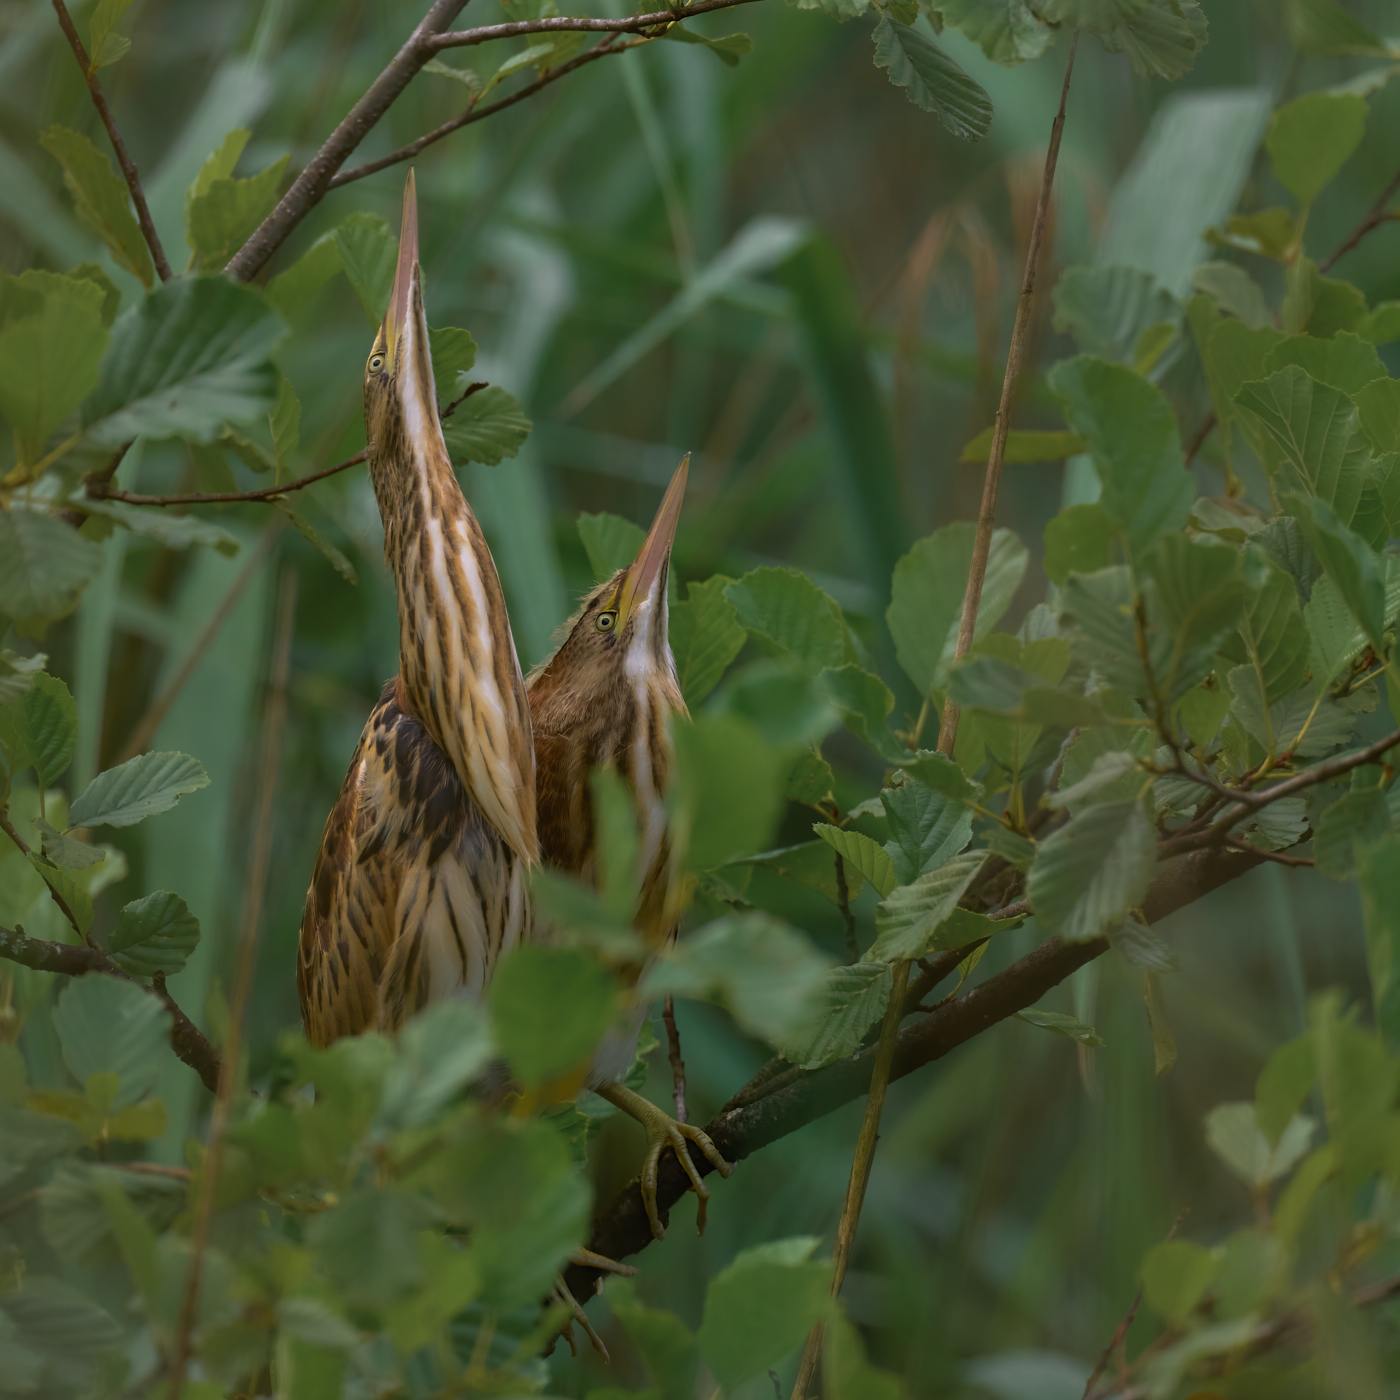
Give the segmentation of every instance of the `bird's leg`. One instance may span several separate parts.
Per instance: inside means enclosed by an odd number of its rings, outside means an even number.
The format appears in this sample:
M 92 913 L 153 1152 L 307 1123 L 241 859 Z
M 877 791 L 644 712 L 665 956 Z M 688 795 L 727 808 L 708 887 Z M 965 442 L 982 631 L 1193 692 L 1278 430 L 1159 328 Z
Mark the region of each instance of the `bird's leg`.
M 562 1335 L 568 1344 L 572 1355 L 578 1356 L 573 1334 L 573 1322 L 577 1321 L 604 1362 L 610 1362 L 610 1357 L 606 1347 L 592 1326 L 583 1309 L 567 1285 L 563 1274 L 558 1274 L 555 1279 L 552 1295 L 555 1301 L 562 1303 L 572 1315 L 557 1335 Z M 622 1264 L 579 1245 L 568 1257 L 571 1264 L 589 1267 L 623 1277 L 634 1277 L 638 1271 L 635 1267 Z M 596 1281 L 600 1290 L 602 1280 Z
M 676 1120 L 635 1092 L 616 1082 L 605 1082 L 593 1091 L 639 1122 L 647 1134 L 648 1151 L 641 1170 L 641 1189 L 643 1201 L 654 1236 L 657 1240 L 665 1238 L 657 1207 L 657 1186 L 660 1155 L 667 1145 L 672 1147 L 698 1198 L 697 1225 L 703 1234 L 709 1192 L 688 1152 L 687 1141 L 696 1143 L 714 1168 L 727 1178 L 733 1170 L 709 1138 L 700 1128 Z

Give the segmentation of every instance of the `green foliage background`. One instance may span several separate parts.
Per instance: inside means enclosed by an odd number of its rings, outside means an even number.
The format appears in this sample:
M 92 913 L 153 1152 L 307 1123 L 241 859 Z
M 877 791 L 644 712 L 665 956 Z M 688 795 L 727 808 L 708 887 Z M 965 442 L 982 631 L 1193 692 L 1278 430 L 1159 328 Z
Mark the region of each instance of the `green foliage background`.
M 940 43 L 986 89 L 996 110 L 980 142 L 960 142 L 871 65 L 873 16 L 844 23 L 769 2 L 692 26 L 715 37 L 742 28 L 755 48 L 734 68 L 682 43 L 657 43 L 568 77 L 538 98 L 428 149 L 417 160 L 422 257 L 435 327 L 467 326 L 479 347 L 472 375 L 514 395 L 535 425 L 514 456 L 464 447 L 462 477 L 502 573 L 523 665 L 548 655 L 551 633 L 635 538 L 608 516 L 644 523 L 685 451 L 695 454 L 672 572 L 698 618 L 704 601 L 689 584 L 719 575 L 745 580 L 724 593 L 750 637 L 710 707 L 772 730 L 764 742 L 824 736 L 833 716 L 809 686 L 783 691 L 783 649 L 755 636 L 775 609 L 744 576 L 770 566 L 798 569 L 836 601 L 830 629 L 815 625 L 810 669 L 851 663 L 877 669 L 893 692 L 899 729 L 918 723 L 919 681 L 942 692 L 938 655 L 911 659 L 884 624 L 897 561 L 947 522 L 974 517 L 983 472 L 962 450 L 992 422 L 1049 122 L 1062 80 L 1063 40 L 1040 62 L 997 67 L 951 26 Z M 1111 955 L 1078 972 L 1039 1007 L 1094 1027 L 1102 1049 L 1013 1019 L 892 1089 L 854 1264 L 843 1295 L 873 1361 L 901 1376 L 911 1396 L 1073 1397 L 1134 1298 L 1148 1253 L 1190 1212 L 1168 1252 L 1152 1254 L 1131 1350 L 1187 1316 L 1222 1267 L 1202 1247 L 1255 1220 L 1224 1105 L 1253 1098 L 1260 1068 L 1312 1023 L 1331 1027 L 1347 1005 L 1371 1006 L 1356 884 L 1267 865 L 1185 911 L 1160 930 L 1180 964 L 1144 1004 L 1142 965 Z M 1196 347 L 1211 294 L 1239 324 L 1287 316 L 1305 294 L 1269 259 L 1206 245 L 1200 235 L 1241 213 L 1309 203 L 1304 248 L 1317 258 L 1343 240 L 1395 172 L 1400 90 L 1379 58 L 1320 52 L 1312 0 L 1203 0 L 1211 41 L 1173 84 L 1137 77 L 1125 57 L 1082 43 L 1017 426 L 1106 438 L 1131 466 L 1152 452 L 1150 410 L 1096 423 L 1067 371 L 1049 367 L 1079 351 L 1137 364 L 1162 386 L 1184 439 L 1225 399 L 1212 398 Z M 284 1047 L 297 1020 L 296 931 L 317 842 L 371 701 L 396 665 L 395 597 L 381 558 L 381 530 L 364 470 L 351 470 L 296 497 L 308 537 L 284 530 L 156 734 L 155 749 L 197 756 L 210 783 L 182 798 L 177 814 L 102 831 L 125 873 L 95 892 L 96 928 L 151 891 L 178 891 L 204 932 L 185 969 L 169 979 L 185 1010 L 217 1032 L 244 890 L 274 595 L 281 569 L 299 584 L 289 726 L 279 784 L 262 946 L 249 1023 L 254 1086 L 315 1076 Z M 410 20 L 401 5 L 146 2 L 124 22 L 133 46 L 102 74 L 177 270 L 218 267 L 231 248 L 185 243 L 186 192 L 229 131 L 247 129 L 248 143 L 207 175 L 297 167 L 386 62 Z M 714 1275 L 736 1316 L 783 1270 L 784 1287 L 821 1291 L 820 1267 L 790 1243 L 830 1235 L 841 1206 L 861 1106 L 850 1105 L 744 1162 L 729 1183 L 715 1183 L 707 1235 L 694 1237 L 692 1202 L 678 1206 L 665 1244 L 648 1249 L 630 1302 L 593 1306 L 615 1358 L 550 1361 L 549 1394 L 585 1396 L 612 1385 L 680 1384 L 647 1370 L 637 1298 L 700 1329 Z M 76 700 L 77 746 L 61 783 L 71 797 L 114 763 L 248 559 L 270 507 L 204 509 L 182 549 L 119 528 L 101 543 L 101 562 L 75 611 L 46 631 L 49 667 Z M 300 405 L 299 446 L 284 459 L 274 424 L 263 443 L 146 440 L 127 457 L 120 485 L 144 493 L 251 488 L 303 475 L 363 447 L 360 380 L 381 279 L 360 213 L 397 223 L 400 167 L 331 193 L 271 265 L 274 274 L 331 232 L 344 277 L 281 290 L 291 335 L 279 346 Z M 0 42 L 0 223 L 4 269 L 100 264 L 128 307 L 150 270 L 103 253 L 40 143 L 55 123 L 107 151 L 71 55 L 46 5 L 10 6 Z M 1087 457 L 1021 464 L 1011 458 L 997 518 L 1030 552 L 1020 583 L 1009 568 L 1002 630 L 1013 633 L 1048 587 L 1096 564 L 1086 516 L 1041 543 L 1061 507 L 1086 507 L 1095 474 Z M 730 1009 L 679 1001 L 693 1121 L 702 1122 L 770 1056 L 730 997 Z M 1324 1368 L 1228 1394 L 1389 1394 L 1394 1334 L 1384 1317 L 1365 1336 L 1320 1304 Z M 748 901 L 804 931 L 834 960 L 845 960 L 842 915 L 819 881 L 785 878 L 781 861 L 730 869 Z M 71 1092 L 49 976 L 0 966 L 31 1089 Z M 1223 495 L 1229 474 L 1268 512 L 1267 485 L 1252 456 L 1287 456 L 1254 420 L 1236 420 L 1232 466 L 1216 432 L 1182 501 Z M 1365 97 L 1356 148 L 1328 181 L 1326 112 L 1265 139 L 1272 111 L 1300 95 L 1351 83 Z M 157 1164 L 184 1162 L 208 1098 L 166 1055 L 151 1090 L 166 1105 L 163 1133 L 135 1124 Z M 455 114 L 461 85 L 430 73 L 417 78 L 356 158 L 371 159 Z M 1372 232 L 1337 268 L 1372 308 L 1400 298 L 1400 231 Z M 10 847 L 0 868 L 0 924 L 63 939 L 38 877 Z M 822 749 L 843 812 L 879 792 L 886 759 L 838 728 Z M 598 1130 L 591 1171 L 605 1201 L 633 1172 L 641 1145 L 633 1124 L 611 1118 Z M 794 801 L 756 842 L 775 849 L 813 841 L 813 812 Z M 993 940 L 974 977 L 1005 967 L 1040 937 L 1032 925 Z M 336 1350 L 339 1313 L 307 1314 L 293 1342 Z M 879 875 L 852 901 L 862 948 L 876 935 Z M 114 1250 L 102 1268 L 105 1301 L 119 1311 L 127 1294 Z M 1383 2 L 1345 7 L 1385 35 L 1396 27 Z M 1378 1206 L 1377 1271 L 1395 1254 L 1390 1217 Z M 666 1102 L 670 1072 L 654 1054 L 645 1092 Z M 739 1396 L 771 1394 L 767 1377 L 732 1372 Z M 516 1144 L 553 1182 L 549 1145 Z M 32 347 L 5 343 L 12 389 Z M 1161 1077 L 1163 1008 L 1179 1056 Z M 1362 741 L 1390 728 L 1384 707 L 1360 720 Z M 16 785 L 11 812 L 29 819 L 38 796 Z M 1191 280 L 1209 258 L 1249 271 Z M 1398 369 L 1395 337 L 1375 332 L 1387 372 Z M 1027 655 L 992 648 L 987 659 L 1037 670 Z M 789 1241 L 722 1274 L 743 1249 Z M 695 922 L 726 908 L 707 890 Z M 345 1267 L 362 1266 L 350 1224 Z

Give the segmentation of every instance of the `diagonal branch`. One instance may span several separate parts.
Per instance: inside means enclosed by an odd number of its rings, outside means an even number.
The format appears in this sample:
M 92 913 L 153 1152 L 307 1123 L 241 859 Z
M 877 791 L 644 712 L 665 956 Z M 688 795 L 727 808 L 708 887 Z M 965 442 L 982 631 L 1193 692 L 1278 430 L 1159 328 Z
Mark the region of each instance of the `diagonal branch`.
M 1318 271 L 1325 274 L 1340 259 L 1358 245 L 1364 237 L 1383 222 L 1394 220 L 1398 215 L 1393 211 L 1388 211 L 1386 206 L 1400 189 L 1400 170 L 1395 175 L 1354 230 L 1325 258 L 1318 265 Z
M 455 47 L 474 46 L 497 39 L 561 32 L 591 32 L 634 33 L 654 28 L 667 28 L 676 22 L 699 14 L 736 7 L 756 0 L 697 0 L 680 10 L 665 9 L 623 18 L 558 16 L 525 21 L 509 22 L 460 31 L 449 30 L 428 41 L 428 46 L 437 51 Z
M 891 1082 L 937 1060 L 991 1027 L 1030 1006 L 1071 973 L 1109 950 L 1106 938 L 1071 944 L 1052 937 L 1007 969 L 904 1028 L 897 1036 Z M 767 1096 L 721 1112 L 704 1128 L 726 1159 L 736 1162 L 868 1092 L 879 1048 L 871 1047 L 815 1072 L 802 1072 Z M 1210 849 L 1193 852 L 1158 869 L 1142 908 L 1148 922 L 1155 923 L 1262 864 L 1261 854 Z M 589 1248 L 617 1261 L 651 1244 L 652 1234 L 635 1180 L 598 1215 Z M 690 1182 L 669 1153 L 661 1161 L 657 1200 L 663 1222 Z M 576 1297 L 588 1297 L 600 1272 L 574 1265 L 565 1277 Z M 700 1154 L 691 1154 L 702 1176 L 712 1169 Z M 1021 903 L 996 912 L 997 918 L 1021 910 Z
M 163 506 L 194 504 L 222 504 L 260 501 L 274 499 L 341 472 L 365 460 L 366 448 L 337 464 L 294 481 L 246 492 L 152 495 L 129 492 L 112 486 L 94 476 L 86 478 L 86 494 L 93 499 L 117 500 L 136 505 Z
M 93 66 L 77 32 L 64 0 L 52 0 L 52 4 L 64 33 L 82 70 L 93 101 L 111 142 L 135 207 L 138 223 L 162 282 L 171 280 L 172 272 L 155 228 L 145 197 L 136 166 L 129 153 L 111 112 Z

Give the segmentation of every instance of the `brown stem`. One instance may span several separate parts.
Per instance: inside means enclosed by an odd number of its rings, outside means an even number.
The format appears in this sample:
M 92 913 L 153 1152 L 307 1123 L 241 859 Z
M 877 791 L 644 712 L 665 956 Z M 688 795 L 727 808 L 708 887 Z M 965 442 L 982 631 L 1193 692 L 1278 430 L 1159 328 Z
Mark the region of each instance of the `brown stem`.
M 258 273 L 307 214 L 326 196 L 331 178 L 435 52 L 425 41 L 438 35 L 452 23 L 465 5 L 467 0 L 436 0 L 393 58 L 293 182 L 274 209 L 228 263 L 225 272 L 246 283 Z
M 1210 433 L 1218 421 L 1215 411 L 1211 410 L 1186 445 L 1184 449 L 1184 464 L 1189 466 L 1201 449 Z
M 909 978 L 911 962 L 906 959 L 895 965 L 889 997 L 874 1061 L 864 1117 L 856 1148 L 833 1255 L 832 1297 L 838 1297 L 848 1267 L 878 1140 L 880 1119 L 889 1082 Z M 805 1400 L 820 1358 L 825 1325 L 818 1322 L 809 1335 L 792 1393 L 792 1400 Z
M 12 929 L 0 927 L 0 958 L 39 971 L 52 972 L 74 977 L 96 972 L 136 982 L 98 948 L 45 941 L 28 937 L 21 928 Z M 192 1068 L 211 1091 L 217 1086 L 220 1060 L 214 1048 L 165 990 L 163 973 L 156 973 L 152 994 L 160 997 L 174 1018 L 171 1034 L 171 1046 L 178 1058 Z
M 1052 937 L 1002 972 L 977 985 L 899 1031 L 889 1081 L 895 1081 L 940 1058 L 1000 1022 L 1035 1003 L 1053 986 L 1109 949 L 1106 938 L 1071 944 Z M 869 1048 L 817 1071 L 803 1074 L 753 1102 L 722 1110 L 704 1129 L 730 1162 L 742 1159 L 869 1091 L 877 1048 Z M 1262 864 L 1260 855 L 1212 849 L 1197 851 L 1157 869 L 1142 908 L 1148 923 L 1155 923 Z M 589 1248 L 611 1259 L 623 1259 L 650 1245 L 653 1236 L 635 1181 L 598 1215 Z M 658 1186 L 658 1206 L 664 1224 L 672 1207 L 690 1187 L 689 1178 L 669 1153 L 662 1160 Z M 599 1272 L 582 1266 L 572 1266 L 566 1277 L 575 1296 L 589 1296 Z M 697 1148 L 691 1158 L 702 1175 L 713 1169 Z M 994 912 L 1003 918 L 1024 908 L 1022 901 Z
M 240 600 L 247 585 L 263 562 L 286 521 L 286 516 L 275 512 L 264 528 L 243 567 L 229 586 L 187 653 L 166 689 L 155 699 L 132 733 L 114 766 L 119 765 L 146 751 L 170 708 Z
M 627 33 L 652 28 L 668 28 L 676 22 L 697 14 L 730 8 L 754 0 L 696 0 L 679 11 L 666 9 L 624 18 L 602 18 L 563 16 L 485 26 L 463 31 L 450 30 L 428 42 L 434 50 L 472 46 L 498 39 L 545 33 L 577 31 Z
M 664 1000 L 663 1019 L 667 1033 L 668 1057 L 673 1077 L 673 1093 L 677 1121 L 684 1124 L 687 1120 L 685 1064 L 682 1057 L 679 1033 L 675 1018 L 673 997 L 668 995 Z
M 1319 273 L 1326 273 L 1338 260 L 1355 247 L 1371 231 L 1382 223 L 1396 217 L 1384 207 L 1400 189 L 1400 170 L 1395 175 L 1354 230 L 1324 259 L 1318 265 Z
M 92 99 L 109 137 L 135 207 L 138 223 L 161 281 L 170 281 L 173 275 L 152 220 L 137 170 L 114 119 L 92 65 L 63 0 L 51 0 L 58 20 L 83 72 Z
M 258 935 L 270 856 L 274 806 L 285 713 L 290 651 L 295 616 L 296 574 L 288 569 L 281 589 L 271 682 L 262 729 L 258 792 L 246 900 L 238 949 L 227 1037 L 203 1162 L 191 1241 L 191 1253 L 172 1352 L 169 1400 L 179 1400 L 190 1355 L 197 1312 L 203 1261 L 209 1238 L 215 1192 L 220 1173 L 229 1114 L 241 1048 L 241 1033 L 256 966 Z
M 1274 862 L 1290 868 L 1314 868 L 1316 863 L 1313 857 L 1290 856 L 1280 852 L 1264 850 L 1243 839 L 1227 835 L 1224 844 L 1232 849 L 1250 852 L 1260 855 L 1267 861 Z
M 482 108 L 469 107 L 465 112 L 391 153 L 338 174 L 328 184 L 327 189 L 338 188 L 412 158 L 422 150 L 456 131 L 525 100 L 565 75 L 604 56 L 624 51 L 626 45 L 616 46 L 612 37 L 566 63 L 550 70 L 543 76 L 503 98 Z M 726 3 L 750 3 L 752 0 L 726 0 Z
M 860 953 L 855 921 L 849 904 L 849 891 L 842 854 L 837 852 L 834 859 L 835 878 L 838 898 L 837 903 L 842 915 L 845 933 L 848 963 L 858 962 Z
M 961 661 L 972 644 L 995 524 L 997 502 L 1015 394 L 1032 325 L 1036 273 L 1046 224 L 1066 112 L 1066 104 L 1077 48 L 1078 30 L 1071 39 L 1059 105 L 1052 128 L 1028 249 L 1024 275 L 1009 350 L 1001 398 L 996 416 L 954 659 Z M 938 741 L 938 752 L 951 756 L 956 738 L 959 710 L 949 699 L 944 706 Z
M 110 499 L 137 505 L 164 506 L 195 504 L 222 504 L 268 500 L 299 490 L 366 460 L 366 448 L 335 465 L 294 481 L 242 493 L 192 493 L 165 495 L 148 495 L 130 492 L 111 487 L 95 476 L 89 476 L 85 481 L 87 495 L 94 499 Z

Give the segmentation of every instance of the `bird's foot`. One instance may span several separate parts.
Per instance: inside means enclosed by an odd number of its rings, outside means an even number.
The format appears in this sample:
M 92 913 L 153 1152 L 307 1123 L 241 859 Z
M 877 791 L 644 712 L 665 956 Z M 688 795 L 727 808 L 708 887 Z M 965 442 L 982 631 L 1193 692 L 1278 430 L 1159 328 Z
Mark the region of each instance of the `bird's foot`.
M 694 1142 L 717 1171 L 727 1179 L 733 1168 L 723 1157 L 707 1134 L 697 1127 L 679 1122 L 635 1092 L 616 1082 L 609 1082 L 598 1087 L 594 1092 L 638 1121 L 646 1132 L 649 1148 L 641 1170 L 641 1193 L 653 1235 L 658 1240 L 664 1238 L 664 1228 L 660 1221 L 657 1203 L 657 1187 L 660 1155 L 668 1145 L 673 1149 L 698 1198 L 697 1225 L 701 1234 L 704 1230 L 709 1192 L 689 1152 L 687 1142 Z
M 571 1316 L 557 1335 L 562 1335 L 569 1346 L 572 1355 L 577 1356 L 577 1349 L 573 1333 L 573 1323 L 577 1322 L 605 1364 L 611 1360 L 606 1347 L 587 1317 L 582 1305 L 578 1302 L 561 1274 L 556 1277 L 552 1293 L 554 1300 L 561 1303 L 568 1309 Z M 635 1267 L 620 1263 L 581 1246 L 571 1251 L 569 1263 L 593 1268 L 622 1277 L 634 1277 L 638 1271 Z

